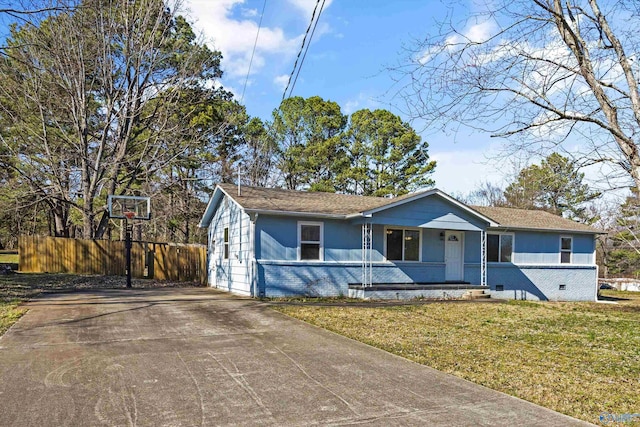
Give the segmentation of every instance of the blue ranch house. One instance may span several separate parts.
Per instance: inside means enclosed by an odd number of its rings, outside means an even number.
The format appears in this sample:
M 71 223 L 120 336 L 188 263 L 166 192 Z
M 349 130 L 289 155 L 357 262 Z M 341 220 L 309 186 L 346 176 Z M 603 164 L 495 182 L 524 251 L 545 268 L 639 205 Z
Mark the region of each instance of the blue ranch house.
M 259 297 L 304 296 L 349 296 L 369 298 L 460 297 L 472 290 L 480 290 L 498 298 L 545 300 L 595 300 L 597 293 L 597 268 L 595 260 L 595 238 L 600 231 L 543 211 L 490 207 L 469 206 L 436 189 L 390 198 L 384 198 L 301 191 L 218 184 L 199 225 L 208 229 L 208 279 L 211 286 L 244 295 Z

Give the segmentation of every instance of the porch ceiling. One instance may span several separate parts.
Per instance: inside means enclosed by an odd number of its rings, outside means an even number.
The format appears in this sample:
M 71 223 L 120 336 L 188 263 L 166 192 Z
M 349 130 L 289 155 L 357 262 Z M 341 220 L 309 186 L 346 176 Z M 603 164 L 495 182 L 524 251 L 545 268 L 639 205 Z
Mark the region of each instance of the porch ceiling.
M 450 213 L 437 218 L 433 219 L 423 224 L 421 224 L 418 226 L 422 228 L 439 229 L 453 230 L 462 231 L 482 231 L 482 229 L 455 215 L 455 214 Z

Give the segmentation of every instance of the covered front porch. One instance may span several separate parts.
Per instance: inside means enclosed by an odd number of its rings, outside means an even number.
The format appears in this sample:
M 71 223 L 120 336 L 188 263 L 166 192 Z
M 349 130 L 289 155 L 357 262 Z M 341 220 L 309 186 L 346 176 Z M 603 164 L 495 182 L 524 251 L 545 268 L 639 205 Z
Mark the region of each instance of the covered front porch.
M 403 205 L 367 212 L 355 220 L 361 227 L 361 282 L 349 284 L 349 295 L 356 298 L 395 299 L 426 298 L 460 298 L 470 295 L 482 295 L 488 290 L 486 259 L 487 229 L 491 221 L 453 199 L 434 195 L 407 205 Z M 380 263 L 394 266 L 405 274 L 393 278 L 380 276 Z

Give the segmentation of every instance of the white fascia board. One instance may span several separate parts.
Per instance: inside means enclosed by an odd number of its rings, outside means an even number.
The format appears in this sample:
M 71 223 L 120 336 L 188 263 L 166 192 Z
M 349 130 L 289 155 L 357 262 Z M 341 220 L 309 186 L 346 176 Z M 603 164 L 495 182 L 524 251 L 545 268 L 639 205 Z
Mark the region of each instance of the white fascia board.
M 214 210 L 214 204 L 217 204 L 219 198 L 218 193 L 219 194 L 220 187 L 216 187 L 213 193 L 210 198 L 206 208 L 200 221 L 198 225 L 199 228 L 208 228 L 212 218 Z
M 251 209 L 245 209 L 245 213 L 251 214 L 255 213 L 260 214 L 278 216 L 303 217 L 316 218 L 339 219 L 347 219 L 347 216 L 340 214 L 329 214 L 310 212 L 283 211 L 277 210 Z
M 200 228 L 207 228 L 210 223 L 214 213 L 214 206 L 220 200 L 221 194 L 226 196 L 242 210 L 245 210 L 241 204 L 237 201 L 228 193 L 224 189 L 217 184 L 212 196 L 210 199 L 204 214 L 198 226 Z

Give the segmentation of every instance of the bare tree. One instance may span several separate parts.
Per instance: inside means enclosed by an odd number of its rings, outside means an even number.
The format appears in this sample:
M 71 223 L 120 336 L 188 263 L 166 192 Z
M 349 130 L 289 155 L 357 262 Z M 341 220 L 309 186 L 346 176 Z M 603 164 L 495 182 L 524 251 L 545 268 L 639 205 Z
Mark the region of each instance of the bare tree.
M 499 185 L 486 180 L 479 183 L 476 188 L 468 193 L 467 195 L 462 197 L 467 204 L 498 207 L 507 206 L 504 194 L 504 189 Z
M 184 131 L 192 125 L 189 104 L 201 104 L 202 97 L 191 99 L 184 94 L 202 92 L 188 90 L 220 77 L 220 53 L 211 51 L 197 41 L 188 23 L 176 13 L 180 5 L 159 0 L 85 0 L 78 9 L 54 14 L 37 26 L 25 25 L 14 30 L 5 50 L 7 54 L 0 68 L 0 119 L 6 127 L 0 141 L 5 153 L 4 164 L 13 169 L 31 184 L 32 189 L 48 202 L 55 216 L 56 235 L 67 235 L 72 215 L 80 214 L 85 238 L 101 237 L 108 221 L 104 201 L 107 194 L 119 194 L 139 188 L 141 183 L 177 158 L 192 144 L 198 144 L 197 133 Z M 189 141 L 175 135 L 190 135 Z M 181 120 L 173 120 L 179 110 Z
M 450 16 L 440 24 L 438 32 L 415 44 L 399 66 L 393 69 L 398 80 L 404 82 L 399 92 L 409 115 L 425 120 L 427 126 L 456 131 L 460 125 L 509 139 L 508 152 L 527 150 L 539 156 L 554 151 L 562 151 L 582 160 L 582 165 L 609 162 L 625 179 L 625 184 L 640 185 L 640 154 L 638 150 L 638 133 L 640 129 L 640 94 L 638 90 L 640 42 L 637 30 L 640 24 L 640 3 L 621 1 L 574 0 L 499 0 L 488 5 L 462 22 L 456 24 Z
M 31 22 L 32 16 L 39 15 L 44 17 L 53 12 L 69 11 L 75 8 L 75 2 L 72 0 L 67 1 L 63 0 L 0 0 L 0 16 L 5 15 L 14 20 L 26 22 Z

